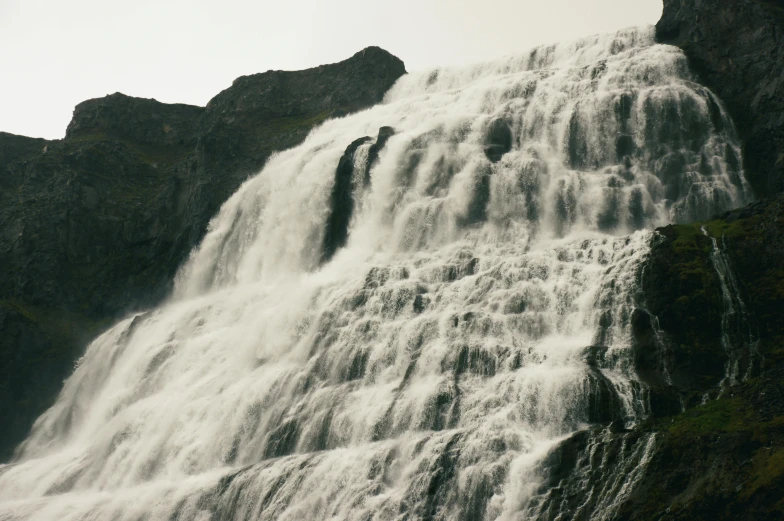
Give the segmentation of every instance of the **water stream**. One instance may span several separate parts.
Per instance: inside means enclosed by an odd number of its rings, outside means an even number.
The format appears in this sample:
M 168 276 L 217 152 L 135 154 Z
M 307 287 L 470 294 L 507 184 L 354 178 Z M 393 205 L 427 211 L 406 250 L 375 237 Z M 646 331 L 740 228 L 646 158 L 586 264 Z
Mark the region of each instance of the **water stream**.
M 178 275 L 174 297 L 162 306 L 119 322 L 90 345 L 54 405 L 39 418 L 10 465 L 0 466 L 0 520 L 426 520 L 533 519 L 544 515 L 534 499 L 545 478 L 538 464 L 559 441 L 595 423 L 633 424 L 648 413 L 647 396 L 631 365 L 629 320 L 639 291 L 639 271 L 655 226 L 697 220 L 745 203 L 749 199 L 732 124 L 713 95 L 693 80 L 681 51 L 653 43 L 653 28 L 641 28 L 540 48 L 518 56 L 462 69 L 440 69 L 403 76 L 378 107 L 320 125 L 300 146 L 275 155 L 223 205 L 202 242 Z M 615 499 L 634 486 L 635 468 L 644 466 L 652 440 L 636 444 L 615 477 L 595 519 L 611 519 Z M 382 147 L 376 136 L 385 125 L 395 130 Z M 346 147 L 366 135 L 350 154 Z

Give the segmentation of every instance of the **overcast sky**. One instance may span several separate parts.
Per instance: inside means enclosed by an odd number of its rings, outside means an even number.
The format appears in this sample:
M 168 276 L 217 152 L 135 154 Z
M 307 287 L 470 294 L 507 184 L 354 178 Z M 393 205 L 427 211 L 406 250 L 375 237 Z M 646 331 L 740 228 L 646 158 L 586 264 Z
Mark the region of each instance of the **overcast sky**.
M 0 0 L 0 131 L 47 138 L 62 138 L 76 103 L 115 92 L 173 102 L 203 105 L 213 96 L 230 85 L 235 77 L 273 69 L 294 70 L 342 60 L 369 45 L 381 46 L 401 58 L 409 71 L 489 60 L 525 50 L 535 45 L 572 39 L 631 26 L 656 23 L 662 11 L 660 0 L 275 0 Z

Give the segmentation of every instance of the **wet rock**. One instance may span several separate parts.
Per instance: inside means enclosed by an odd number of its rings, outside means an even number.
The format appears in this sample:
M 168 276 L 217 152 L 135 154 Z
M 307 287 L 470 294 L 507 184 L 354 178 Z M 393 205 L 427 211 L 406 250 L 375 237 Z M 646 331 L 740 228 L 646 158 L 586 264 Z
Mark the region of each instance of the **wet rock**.
M 597 368 L 591 368 L 591 372 L 588 381 L 589 388 L 588 397 L 588 421 L 592 423 L 605 423 L 617 420 L 622 417 L 622 402 L 615 387 L 609 379 Z
M 453 371 L 455 375 L 460 375 L 466 372 L 484 377 L 491 377 L 496 374 L 497 358 L 491 353 L 481 347 L 477 347 L 461 346 L 454 363 Z
M 579 110 L 575 109 L 569 121 L 567 140 L 568 162 L 570 168 L 578 170 L 585 170 L 595 166 L 589 155 L 589 147 L 587 139 L 588 134 L 583 127 L 585 126 L 580 115 Z
M 780 366 L 784 361 L 784 327 L 780 318 L 784 313 L 784 274 L 780 269 L 780 260 L 784 254 L 784 196 L 780 195 L 727 213 L 706 223 L 687 225 L 672 225 L 659 229 L 641 278 L 646 309 L 635 309 L 631 318 L 635 369 L 640 377 L 651 389 L 651 406 L 656 416 L 674 414 L 683 406 L 689 408 L 699 405 L 707 393 L 713 397 L 717 394 L 717 386 L 726 376 L 728 355 L 723 342 L 728 342 L 738 360 L 742 378 L 747 374 L 754 376 Z M 740 294 L 733 297 L 743 302 L 749 321 L 741 320 L 737 312 L 723 324 L 725 309 L 720 279 L 712 262 L 713 247 L 711 240 L 702 233 L 703 226 L 711 236 L 719 238 L 730 269 L 737 278 Z
M 590 346 L 586 348 L 583 356 L 587 364 L 591 367 L 597 368 L 605 365 L 606 359 L 606 354 L 608 350 L 607 346 L 596 345 L 594 346 Z
M 423 312 L 426 308 L 427 304 L 425 297 L 421 294 L 417 294 L 414 299 L 413 304 L 413 308 L 414 312 L 418 314 Z
M 490 184 L 491 170 L 480 167 L 477 171 L 472 174 L 471 185 L 471 197 L 465 209 L 464 213 L 458 221 L 461 226 L 469 226 L 480 223 L 485 221 L 487 217 L 487 209 L 490 199 Z
M 665 348 L 657 340 L 656 334 L 653 323 L 654 318 L 645 310 L 637 308 L 632 312 L 631 320 L 633 343 L 633 353 L 635 370 L 642 380 L 650 385 L 663 385 L 666 381 L 665 373 L 670 362 L 666 357 Z
M 710 255 L 712 248 L 710 240 L 701 233 L 697 225 L 678 226 L 672 225 L 658 230 L 658 237 L 652 248 L 642 282 L 646 311 L 657 318 L 660 329 L 665 333 L 670 349 L 667 358 L 670 377 L 673 385 L 683 393 L 700 395 L 716 386 L 724 376 L 727 357 L 721 343 L 721 327 L 723 304 L 720 282 L 711 262 Z M 657 383 L 662 380 L 659 348 L 656 344 L 650 319 L 640 309 L 633 317 L 633 330 L 639 343 L 635 348 L 635 360 L 643 377 Z
M 369 356 L 369 351 L 361 350 L 352 355 L 351 363 L 344 377 L 343 381 L 349 381 L 364 378 L 367 367 Z
M 365 186 L 370 185 L 370 171 L 377 161 L 380 153 L 390 138 L 395 135 L 395 131 L 393 127 L 385 126 L 380 128 L 376 139 L 369 149 L 368 158 L 366 169 L 364 176 L 364 182 Z
M 346 244 L 348 237 L 348 229 L 355 205 L 354 198 L 355 188 L 354 183 L 355 155 L 358 148 L 372 139 L 368 137 L 362 137 L 352 142 L 347 148 L 340 160 L 335 173 L 335 179 L 330 198 L 330 213 L 327 219 L 324 237 L 322 244 L 322 262 L 328 262 L 333 256 L 337 250 Z
M 636 145 L 632 136 L 628 135 L 620 135 L 616 140 L 616 153 L 618 161 L 622 161 L 625 156 L 632 155 L 636 149 Z
M 513 139 L 512 131 L 508 123 L 502 119 L 494 119 L 490 125 L 485 141 L 484 153 L 491 162 L 498 162 L 507 153 L 512 149 Z
M 622 429 L 597 429 L 577 433 L 556 446 L 544 459 L 539 466 L 548 477 L 532 498 L 529 506 L 534 518 L 546 521 L 569 519 L 576 521 L 589 521 L 599 516 L 609 519 L 628 519 L 614 516 L 614 511 L 625 498 L 621 491 L 633 477 L 635 469 L 639 466 L 648 445 L 649 437 L 637 432 L 626 432 Z
M 295 419 L 291 419 L 283 422 L 281 425 L 270 432 L 264 454 L 265 458 L 273 458 L 287 455 L 293 453 L 296 448 L 297 442 L 299 435 L 299 422 Z
M 696 72 L 700 80 L 721 98 L 733 119 L 742 140 L 747 176 L 758 196 L 781 192 L 784 188 L 784 80 L 784 46 L 781 42 L 781 35 L 784 30 L 784 10 L 780 1 L 760 0 L 740 0 L 729 3 L 717 3 L 704 0 L 665 0 L 662 18 L 655 27 L 658 42 L 679 46 L 688 57 L 691 68 Z

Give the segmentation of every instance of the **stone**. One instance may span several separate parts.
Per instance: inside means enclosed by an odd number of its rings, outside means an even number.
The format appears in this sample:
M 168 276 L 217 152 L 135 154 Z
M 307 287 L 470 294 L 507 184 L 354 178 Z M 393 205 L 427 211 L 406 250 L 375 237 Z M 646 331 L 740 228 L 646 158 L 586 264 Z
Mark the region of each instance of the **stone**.
M 487 157 L 493 163 L 498 162 L 507 153 L 512 149 L 513 139 L 512 131 L 508 123 L 501 119 L 494 119 L 490 124 L 487 135 L 485 139 L 485 145 L 484 150 Z

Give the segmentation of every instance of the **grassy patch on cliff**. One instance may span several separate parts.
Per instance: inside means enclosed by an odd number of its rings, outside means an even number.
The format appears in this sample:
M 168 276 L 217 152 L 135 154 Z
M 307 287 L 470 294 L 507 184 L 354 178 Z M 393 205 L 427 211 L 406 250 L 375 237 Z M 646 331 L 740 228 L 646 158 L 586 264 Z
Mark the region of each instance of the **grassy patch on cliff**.
M 307 129 L 309 130 L 319 124 L 323 123 L 332 115 L 332 111 L 324 111 L 316 114 L 309 114 L 298 116 L 276 118 L 270 121 L 265 125 L 261 125 L 257 127 L 257 137 L 267 137 L 270 135 L 276 135 L 294 130 Z
M 774 488 L 779 488 L 784 480 L 784 447 L 779 446 L 775 447 L 763 447 L 755 451 L 753 458 L 751 475 L 747 485 L 741 493 L 741 497 L 745 499 L 749 499 L 757 493 L 766 489 Z M 781 510 L 784 505 L 784 494 L 776 506 Z M 784 418 L 778 424 L 780 431 L 784 429 Z
M 784 366 L 728 389 L 722 397 L 672 417 L 658 419 L 641 427 L 645 432 L 657 431 L 657 451 L 640 485 L 635 489 L 633 503 L 627 506 L 635 514 L 629 518 L 643 520 L 654 519 L 686 521 L 727 521 L 739 519 L 781 519 L 784 514 L 784 442 L 784 390 L 780 384 Z
M 669 424 L 665 423 L 661 426 L 669 433 L 676 436 L 709 435 L 724 432 L 737 432 L 748 428 L 749 423 L 753 421 L 753 415 L 739 398 L 729 398 L 716 400 L 696 408 L 687 411 L 671 419 Z
M 48 338 L 67 344 L 79 341 L 84 338 L 91 338 L 98 331 L 110 325 L 110 320 L 93 320 L 78 314 L 63 310 L 49 309 L 27 303 L 18 299 L 5 299 L 0 301 L 0 307 L 17 314 L 38 327 Z

